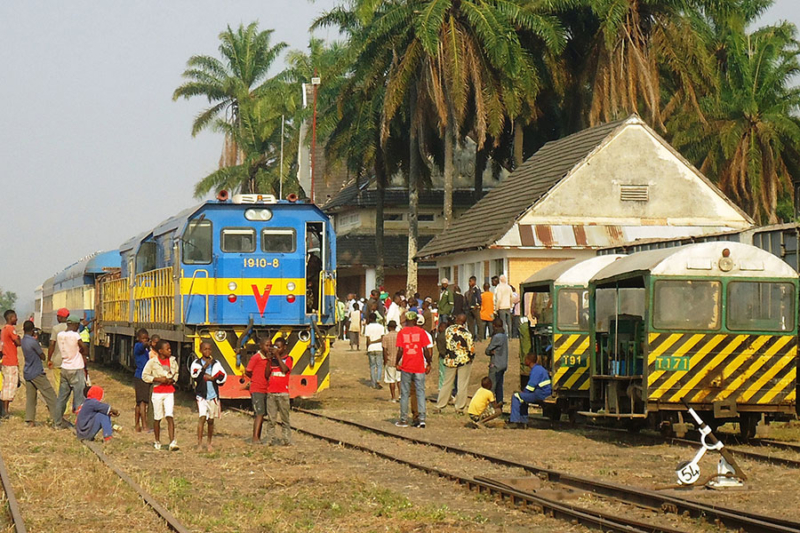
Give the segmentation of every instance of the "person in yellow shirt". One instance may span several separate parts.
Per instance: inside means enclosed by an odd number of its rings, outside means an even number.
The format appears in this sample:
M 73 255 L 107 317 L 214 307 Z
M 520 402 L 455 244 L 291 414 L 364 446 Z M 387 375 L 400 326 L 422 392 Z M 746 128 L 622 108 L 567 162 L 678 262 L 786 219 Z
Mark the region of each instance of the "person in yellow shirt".
M 492 380 L 488 377 L 484 377 L 481 382 L 481 386 L 473 396 L 468 408 L 468 413 L 472 422 L 477 423 L 481 422 L 494 415 L 489 409 L 490 403 L 496 410 L 500 407 L 496 400 L 494 393 L 492 391 Z

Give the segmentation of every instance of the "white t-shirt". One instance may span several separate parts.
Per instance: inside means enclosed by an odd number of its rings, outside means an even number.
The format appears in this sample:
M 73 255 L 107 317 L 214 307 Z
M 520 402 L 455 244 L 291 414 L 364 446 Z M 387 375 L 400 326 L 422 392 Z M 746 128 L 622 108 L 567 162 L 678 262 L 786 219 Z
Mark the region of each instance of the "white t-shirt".
M 394 320 L 397 326 L 400 327 L 401 323 L 401 307 L 395 303 L 393 301 L 386 312 L 386 322 L 388 325 L 388 322 Z
M 354 310 L 350 312 L 349 319 L 350 320 L 349 329 L 351 331 L 360 332 L 361 326 L 361 314 L 360 310 Z
M 57 335 L 57 344 L 60 350 L 62 358 L 62 362 L 61 366 L 62 370 L 78 370 L 84 368 L 84 362 L 79 350 L 78 343 L 80 339 L 79 333 L 74 331 L 63 331 Z
M 367 348 L 367 351 L 382 351 L 382 343 L 381 338 L 385 332 L 384 326 L 378 323 L 374 322 L 367 325 L 364 333 L 365 337 L 376 340 L 376 342 L 370 343 Z
M 53 354 L 51 360 L 53 364 L 54 368 L 61 368 L 62 361 L 62 357 L 58 341 L 56 342 L 54 348 Z M 59 333 L 66 331 L 67 327 L 66 323 L 62 323 L 58 323 L 52 327 L 51 332 L 51 338 L 57 340 Z

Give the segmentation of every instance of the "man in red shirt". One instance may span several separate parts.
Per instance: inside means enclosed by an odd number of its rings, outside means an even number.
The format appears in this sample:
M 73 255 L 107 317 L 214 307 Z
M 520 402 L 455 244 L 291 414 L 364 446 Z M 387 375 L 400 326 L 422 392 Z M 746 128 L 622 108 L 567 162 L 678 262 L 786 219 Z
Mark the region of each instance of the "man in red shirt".
M 19 379 L 18 357 L 17 350 L 21 343 L 19 336 L 16 332 L 17 316 L 14 310 L 7 310 L 4 314 L 6 324 L 0 333 L 0 340 L 3 346 L 2 355 L 2 368 L 3 384 L 0 393 L 0 399 L 3 405 L 3 415 L 7 417 L 9 413 L 10 405 L 14 398 L 18 387 Z
M 250 379 L 250 389 L 251 397 L 254 413 L 254 417 L 252 443 L 260 443 L 264 417 L 267 413 L 268 374 L 270 370 L 271 349 L 272 345 L 271 341 L 269 337 L 265 337 L 258 339 L 259 351 L 250 358 L 245 373 Z
M 425 376 L 431 371 L 432 354 L 429 347 L 430 343 L 428 335 L 423 328 L 416 325 L 417 313 L 412 311 L 405 314 L 407 326 L 398 333 L 396 342 L 397 350 L 397 360 L 396 367 L 401 373 L 401 382 L 400 419 L 395 425 L 399 427 L 408 427 L 408 412 L 411 384 L 415 385 L 419 416 L 418 428 L 426 428 Z
M 278 337 L 272 350 L 272 357 L 269 363 L 270 376 L 268 382 L 267 407 L 268 416 L 267 423 L 267 435 L 270 445 L 280 445 L 287 446 L 291 444 L 291 429 L 289 415 L 290 411 L 289 378 L 293 363 L 284 337 Z M 275 423 L 280 412 L 283 429 L 283 440 L 275 439 Z

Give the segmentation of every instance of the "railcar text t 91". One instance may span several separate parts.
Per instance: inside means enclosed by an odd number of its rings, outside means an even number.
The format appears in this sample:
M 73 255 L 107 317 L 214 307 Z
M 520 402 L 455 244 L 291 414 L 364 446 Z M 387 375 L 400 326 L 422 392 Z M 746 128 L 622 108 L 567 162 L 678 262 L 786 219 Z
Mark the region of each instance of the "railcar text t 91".
M 329 386 L 329 348 L 335 336 L 335 310 L 336 260 L 335 237 L 330 219 L 315 206 L 298 201 L 295 196 L 280 201 L 269 195 L 235 195 L 230 201 L 224 192 L 217 199 L 183 211 L 123 244 L 119 249 L 120 270 L 99 279 L 98 319 L 99 359 L 114 359 L 131 368 L 135 330 L 142 327 L 173 343 L 173 352 L 181 354 L 182 379 L 187 379 L 187 362 L 198 355 L 201 341 L 208 338 L 214 342 L 216 357 L 232 377 L 219 391 L 223 399 L 250 397 L 244 372 L 249 358 L 257 351 L 256 338 L 285 336 L 295 362 L 290 383 L 290 396 L 309 396 Z

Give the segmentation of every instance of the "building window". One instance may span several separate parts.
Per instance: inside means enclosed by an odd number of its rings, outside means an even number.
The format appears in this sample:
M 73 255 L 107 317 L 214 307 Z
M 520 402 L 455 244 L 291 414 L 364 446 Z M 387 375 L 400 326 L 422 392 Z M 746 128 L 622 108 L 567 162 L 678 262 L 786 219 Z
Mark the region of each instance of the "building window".
M 452 282 L 451 278 L 452 268 L 448 266 L 449 267 L 441 267 L 439 270 L 439 276 L 440 280 L 446 278 L 450 281 Z
M 491 260 L 490 265 L 490 277 L 499 276 L 505 274 L 505 260 L 501 258 L 502 259 L 497 259 Z
M 622 185 L 620 188 L 620 200 L 623 201 L 648 202 L 649 198 L 649 185 Z
M 345 214 L 339 216 L 337 226 L 340 227 L 357 226 L 360 222 L 360 214 L 358 212 Z
M 433 222 L 434 220 L 434 215 L 432 214 L 419 214 L 418 217 L 418 221 L 423 222 Z
M 387 221 L 402 221 L 404 217 L 403 214 L 384 214 L 384 220 Z

